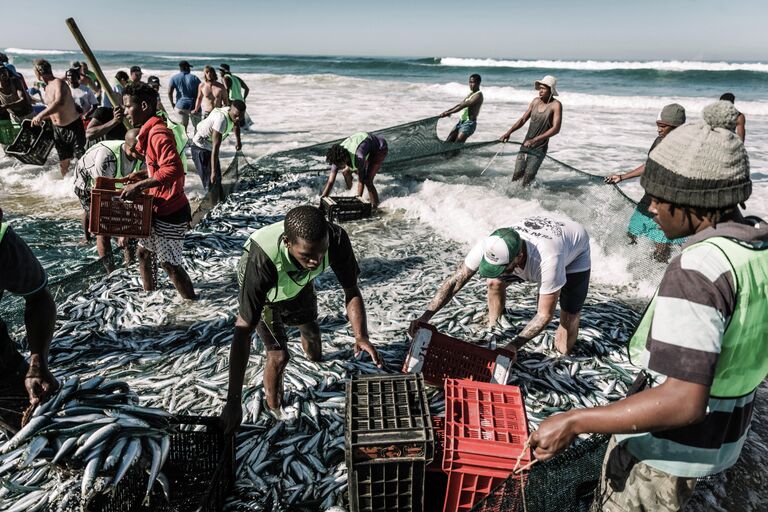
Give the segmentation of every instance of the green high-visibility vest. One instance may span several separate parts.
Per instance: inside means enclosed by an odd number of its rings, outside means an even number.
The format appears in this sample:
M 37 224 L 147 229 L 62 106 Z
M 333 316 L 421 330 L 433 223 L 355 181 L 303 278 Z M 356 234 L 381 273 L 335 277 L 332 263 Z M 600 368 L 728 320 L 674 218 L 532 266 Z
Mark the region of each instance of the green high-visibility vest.
M 172 132 L 175 140 L 177 152 L 179 154 L 185 173 L 187 172 L 187 160 L 184 154 L 184 150 L 187 144 L 188 140 L 186 129 L 183 125 L 172 121 L 165 112 L 158 110 L 157 115 L 165 120 L 165 124 Z
M 246 252 L 253 243 L 257 244 L 266 254 L 276 267 L 278 279 L 277 285 L 268 291 L 266 296 L 268 304 L 289 300 L 297 296 L 313 279 L 324 271 L 329 266 L 328 252 L 326 251 L 323 261 L 317 269 L 311 271 L 297 266 L 293 261 L 283 240 L 284 228 L 284 221 L 267 226 L 258 230 L 251 235 L 245 245 Z
M 461 123 L 469 120 L 469 107 L 465 107 L 462 111 L 462 113 L 460 119 Z M 470 93 L 467 97 L 466 97 L 464 101 L 468 100 L 475 95 L 479 93 L 479 91 L 478 91 Z
M 355 159 L 356 152 L 358 147 L 369 135 L 367 132 L 359 132 L 350 136 L 343 141 L 339 144 L 348 151 L 350 155 L 350 167 L 353 171 L 357 170 Z M 366 155 L 365 160 L 368 161 L 368 155 Z
M 242 89 L 239 77 L 230 73 L 225 73 L 223 77 L 229 77 L 231 81 L 231 86 L 229 89 L 229 101 L 238 100 L 244 100 L 243 96 Z
M 686 248 L 684 252 L 703 244 L 713 245 L 723 253 L 731 266 L 736 288 L 736 300 L 735 309 L 725 330 L 713 382 L 710 389 L 710 396 L 717 398 L 737 398 L 750 393 L 759 386 L 768 374 L 768 357 L 764 357 L 768 349 L 768 280 L 768 242 L 755 245 L 724 237 L 713 237 Z M 658 289 L 630 342 L 629 351 L 632 363 L 647 368 L 649 355 L 646 344 L 651 328 L 658 293 Z
M 9 223 L 5 222 L 0 224 L 0 244 L 9 226 Z
M 223 114 L 227 122 L 227 125 L 224 132 L 220 134 L 222 141 L 233 131 L 234 127 L 234 121 L 230 118 L 229 113 L 229 107 L 217 107 L 219 108 L 214 108 L 209 117 L 214 111 Z

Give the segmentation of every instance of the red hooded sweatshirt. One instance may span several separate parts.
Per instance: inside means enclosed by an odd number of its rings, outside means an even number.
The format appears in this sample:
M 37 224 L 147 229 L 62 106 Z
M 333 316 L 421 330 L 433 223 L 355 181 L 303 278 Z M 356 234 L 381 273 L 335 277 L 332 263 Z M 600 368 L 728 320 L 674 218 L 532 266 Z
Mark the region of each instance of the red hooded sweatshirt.
M 137 152 L 144 156 L 149 176 L 158 180 L 161 185 L 147 190 L 154 197 L 153 206 L 154 213 L 159 216 L 166 216 L 176 212 L 189 203 L 184 191 L 185 175 L 182 163 L 176 149 L 176 143 L 171 131 L 160 117 L 154 116 L 142 126 L 139 132 L 136 147 Z

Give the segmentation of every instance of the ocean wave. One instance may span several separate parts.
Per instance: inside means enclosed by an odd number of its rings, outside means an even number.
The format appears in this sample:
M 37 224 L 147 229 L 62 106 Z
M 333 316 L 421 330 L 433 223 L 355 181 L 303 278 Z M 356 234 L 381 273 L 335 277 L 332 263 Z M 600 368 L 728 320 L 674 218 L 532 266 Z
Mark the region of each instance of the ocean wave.
M 58 55 L 75 54 L 80 52 L 68 50 L 35 49 L 15 48 L 7 48 L 3 51 L 8 54 L 27 55 Z
M 621 70 L 650 70 L 679 72 L 688 71 L 747 71 L 768 73 L 768 64 L 760 63 L 743 63 L 688 61 L 599 61 L 595 60 L 577 61 L 549 60 L 505 60 L 444 57 L 439 59 L 440 65 L 456 67 L 492 67 L 560 69 L 594 71 Z
M 246 61 L 252 59 L 249 57 L 233 57 L 217 55 L 207 56 L 196 56 L 174 55 L 158 55 L 156 56 L 152 56 L 160 59 L 177 60 L 186 60 L 191 61 L 195 60 L 204 61 L 214 61 L 218 60 L 229 61 Z

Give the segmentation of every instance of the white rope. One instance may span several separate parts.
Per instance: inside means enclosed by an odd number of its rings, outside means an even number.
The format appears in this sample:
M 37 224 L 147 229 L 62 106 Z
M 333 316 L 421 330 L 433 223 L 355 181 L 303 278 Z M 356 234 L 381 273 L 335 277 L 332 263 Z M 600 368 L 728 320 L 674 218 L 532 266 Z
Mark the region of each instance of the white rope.
M 501 149 L 494 154 L 484 169 L 482 170 L 480 174 L 483 175 L 491 166 L 499 154 L 503 153 L 505 147 L 506 141 L 501 143 L 503 144 L 502 145 Z

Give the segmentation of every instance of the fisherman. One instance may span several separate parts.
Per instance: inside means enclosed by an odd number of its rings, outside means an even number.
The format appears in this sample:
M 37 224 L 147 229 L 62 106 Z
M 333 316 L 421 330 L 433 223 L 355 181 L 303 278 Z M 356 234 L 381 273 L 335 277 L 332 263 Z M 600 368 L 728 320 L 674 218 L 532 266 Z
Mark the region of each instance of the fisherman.
M 669 240 L 654 220 L 653 215 L 648 210 L 651 200 L 649 195 L 645 194 L 637 205 L 629 222 L 628 233 L 630 244 L 636 244 L 638 236 L 643 236 L 655 242 L 654 259 L 659 262 L 667 263 L 670 257 L 672 244 L 680 244 L 684 240 Z M 686 115 L 684 107 L 676 103 L 672 103 L 663 108 L 656 121 L 658 137 L 654 140 L 648 154 L 672 131 L 686 122 Z M 614 174 L 605 178 L 606 184 L 615 184 L 631 178 L 641 176 L 646 168 L 644 163 L 633 170 L 624 174 Z
M 739 114 L 736 125 L 735 132 L 741 139 L 743 143 L 745 140 L 745 115 L 739 111 Z M 721 95 L 720 100 L 728 101 L 732 104 L 736 103 L 735 102 L 735 94 L 728 92 Z
M 475 131 L 477 126 L 477 118 L 484 100 L 482 92 L 480 90 L 481 76 L 478 74 L 472 74 L 469 78 L 469 82 L 470 94 L 463 101 L 452 108 L 440 114 L 440 118 L 447 117 L 454 113 L 461 111 L 461 116 L 459 121 L 447 137 L 446 142 L 464 143 Z
M 228 92 L 230 102 L 234 100 L 240 100 L 245 101 L 249 93 L 249 89 L 246 83 L 238 76 L 231 73 L 229 64 L 221 63 L 219 69 L 222 74 L 222 78 L 225 86 Z
M 555 348 L 562 353 L 569 354 L 577 339 L 581 311 L 588 292 L 591 265 L 589 237 L 585 229 L 576 222 L 542 217 L 529 217 L 510 228 L 498 229 L 475 245 L 452 276 L 443 283 L 421 317 L 411 323 L 409 331 L 413 336 L 420 322 L 427 322 L 455 296 L 476 272 L 488 280 L 488 325 L 493 328 L 505 312 L 506 292 L 508 284 L 525 281 L 539 283 L 537 313 L 513 341 L 503 348 L 514 356 L 521 347 L 540 333 L 552 319 L 558 300 L 560 304 L 560 322 L 555 335 Z
M 61 175 L 65 176 L 69 169 L 70 159 L 82 157 L 85 147 L 85 128 L 78 112 L 68 84 L 63 80 L 53 76 L 50 63 L 43 59 L 36 59 L 34 65 L 37 78 L 46 84 L 45 93 L 46 108 L 32 119 L 32 125 L 41 126 L 45 120 L 51 120 L 53 127 L 54 146 L 58 152 Z
M 229 101 L 226 88 L 218 79 L 216 71 L 213 67 L 207 65 L 204 69 L 204 75 L 205 81 L 199 85 L 197 97 L 193 112 L 200 112 L 203 120 L 213 111 L 213 109 L 229 105 Z
M 135 151 L 143 157 L 148 170 L 131 173 L 128 177 L 131 182 L 123 188 L 121 199 L 131 200 L 144 190 L 154 197 L 151 233 L 149 238 L 140 240 L 138 250 L 139 268 L 145 292 L 154 290 L 157 284 L 153 276 L 153 258 L 158 259 L 179 294 L 186 299 L 196 299 L 191 279 L 183 267 L 183 239 L 191 218 L 191 209 L 184 191 L 185 174 L 172 131 L 166 125 L 165 120 L 157 115 L 156 91 L 143 82 L 127 86 L 123 95 L 125 114 L 135 128 L 140 128 Z
M 240 100 L 233 100 L 229 107 L 215 108 L 211 114 L 197 125 L 195 133 L 192 139 L 191 150 L 194 163 L 203 186 L 206 191 L 212 189 L 212 198 L 214 206 L 221 198 L 222 175 L 219 154 L 222 141 L 234 130 L 236 140 L 235 151 L 240 151 L 242 147 L 240 135 L 240 122 L 246 111 L 246 104 Z
M 86 61 L 72 61 L 69 68 L 77 69 L 80 73 L 80 82 L 91 90 L 95 96 L 99 97 L 101 93 L 101 89 L 96 74 L 92 71 L 89 70 L 88 65 Z
M 112 89 L 116 97 L 116 101 L 121 102 L 124 88 L 129 84 L 129 76 L 125 71 L 119 70 L 114 77 L 115 81 L 113 84 Z M 102 96 L 102 106 L 109 108 L 112 108 L 113 106 L 106 92 Z
M 98 101 L 91 89 L 80 83 L 80 71 L 76 68 L 71 68 L 66 71 L 65 77 L 70 87 L 72 96 L 77 108 L 82 116 L 87 117 L 98 107 Z
M 89 218 L 91 191 L 95 183 L 96 178 L 103 177 L 121 179 L 140 169 L 140 156 L 135 149 L 139 130 L 135 128 L 127 131 L 125 140 L 108 140 L 100 142 L 89 148 L 77 164 L 74 185 L 75 194 L 79 198 L 84 211 L 82 220 L 82 224 L 86 241 L 90 241 Z M 103 235 L 96 235 L 97 252 L 101 258 L 112 255 L 111 240 L 109 236 Z M 119 245 L 123 245 L 123 241 L 119 241 Z
M 279 411 L 283 394 L 283 373 L 289 360 L 288 339 L 283 324 L 298 326 L 304 351 L 311 361 L 319 362 L 323 358 L 320 330 L 317 319 L 317 301 L 313 280 L 330 266 L 344 291 L 346 308 L 355 338 L 354 351 L 356 356 L 365 351 L 377 366 L 382 367 L 382 362 L 375 348 L 369 340 L 364 302 L 358 284 L 359 269 L 351 243 L 345 229 L 327 222 L 322 212 L 316 207 L 305 205 L 290 210 L 283 221 L 262 228 L 251 234 L 238 264 L 239 308 L 230 354 L 229 382 L 227 400 L 220 418 L 227 433 L 234 431 L 242 421 L 241 392 L 250 349 L 250 339 L 255 329 L 263 342 L 267 353 L 263 382 L 268 407 L 274 411 Z
M 511 134 L 524 125 L 530 119 L 530 125 L 517 157 L 512 181 L 523 179 L 523 186 L 528 186 L 534 180 L 548 150 L 549 139 L 559 133 L 562 120 L 562 104 L 553 97 L 558 96 L 555 77 L 548 75 L 534 82 L 535 88 L 538 92 L 538 97 L 533 100 L 524 114 L 502 136 L 499 140 L 507 143 Z
M 140 66 L 135 65 L 130 67 L 130 77 L 128 83 L 129 84 L 141 83 L 143 81 L 141 80 L 143 73 Z
M 358 132 L 347 138 L 339 144 L 333 144 L 329 149 L 326 155 L 326 162 L 331 164 L 330 174 L 320 197 L 328 197 L 332 190 L 339 170 L 341 170 L 347 189 L 352 189 L 352 172 L 358 172 L 358 181 L 357 196 L 362 199 L 364 187 L 368 190 L 369 200 L 373 208 L 377 208 L 379 204 L 379 197 L 373 181 L 387 156 L 388 152 L 387 142 L 383 137 L 367 132 Z
M 0 52 L 0 67 L 6 67 L 9 71 L 12 78 L 19 81 L 20 86 L 25 90 L 27 89 L 27 85 L 22 74 L 18 72 L 14 65 L 9 62 L 8 56 L 4 53 Z
M 179 63 L 180 72 L 173 76 L 170 80 L 168 92 L 168 97 L 171 105 L 178 117 L 185 130 L 188 126 L 191 112 L 194 108 L 200 82 L 199 78 L 191 73 L 191 69 L 192 65 L 186 60 L 181 60 Z M 174 101 L 173 92 L 176 91 L 176 100 Z
M 6 112 L 14 123 L 20 124 L 23 119 L 31 119 L 33 115 L 32 101 L 26 90 L 21 86 L 20 81 L 14 79 L 9 69 L 4 65 L 0 65 L 0 112 Z
M 166 109 L 162 103 L 161 97 L 159 92 L 160 88 L 160 80 L 158 76 L 150 75 L 147 80 L 147 84 L 151 86 L 157 93 L 158 97 L 157 98 L 157 107 L 158 111 L 161 111 L 167 113 Z
M 718 473 L 736 464 L 749 430 L 757 389 L 768 374 L 768 316 L 768 225 L 756 218 L 743 218 L 737 206 L 748 200 L 752 189 L 748 155 L 740 138 L 734 132 L 739 113 L 729 102 L 721 101 L 704 108 L 702 121 L 681 126 L 666 137 L 650 154 L 640 183 L 652 198 L 650 210 L 669 239 L 688 237 L 682 253 L 672 259 L 653 298 L 629 344 L 630 361 L 644 369 L 633 387 L 642 390 L 608 406 L 574 410 L 549 417 L 530 438 L 536 458 L 546 460 L 563 450 L 581 433 L 613 434 L 605 459 L 598 504 L 604 512 L 634 510 L 683 511 L 698 479 Z
M 124 140 L 127 131 L 123 122 L 124 117 L 123 108 L 119 106 L 113 108 L 99 107 L 92 113 L 90 121 L 86 129 L 86 136 L 87 140 L 90 145 L 103 140 Z
M 47 277 L 45 271 L 26 243 L 18 236 L 8 222 L 3 219 L 3 212 L 0 208 L 0 293 L 0 300 L 5 291 L 24 297 L 25 303 L 24 317 L 28 344 L 30 352 L 29 363 L 18 353 L 15 342 L 10 338 L 6 325 L 0 317 L 0 396 L 7 400 L 19 397 L 19 406 L 27 395 L 30 406 L 47 400 L 45 399 L 59 387 L 48 367 L 48 353 L 55 326 L 56 314 L 56 306 L 47 288 Z M 9 411 L 4 408 L 0 410 L 0 423 L 14 431 L 21 427 L 21 411 Z

